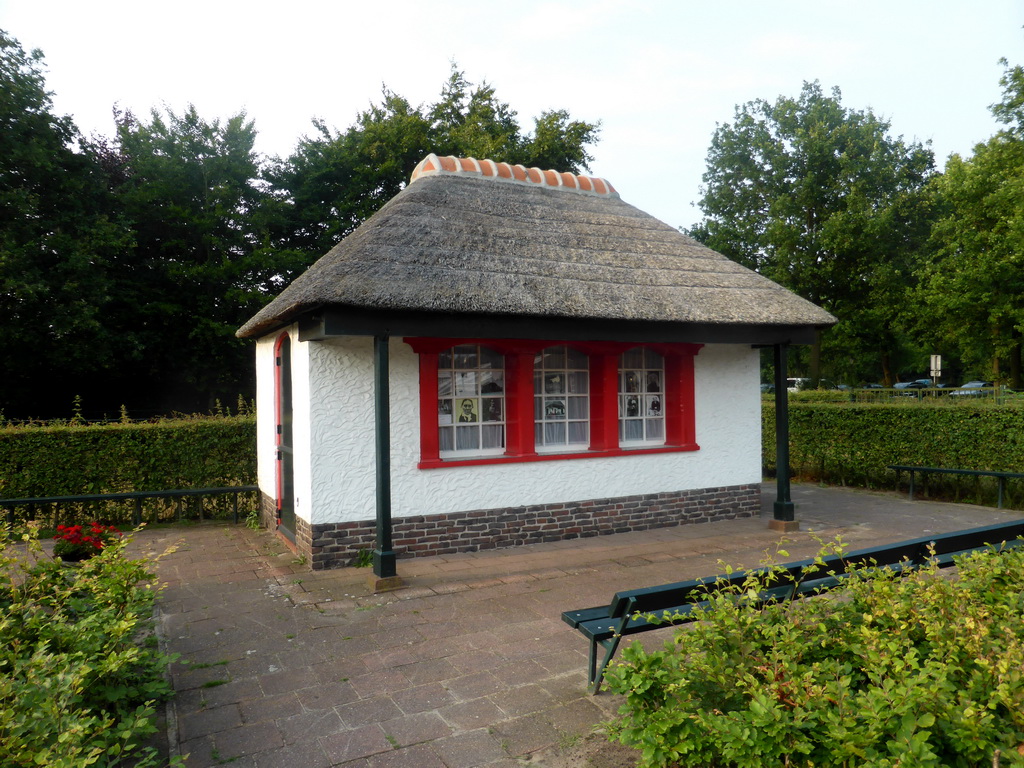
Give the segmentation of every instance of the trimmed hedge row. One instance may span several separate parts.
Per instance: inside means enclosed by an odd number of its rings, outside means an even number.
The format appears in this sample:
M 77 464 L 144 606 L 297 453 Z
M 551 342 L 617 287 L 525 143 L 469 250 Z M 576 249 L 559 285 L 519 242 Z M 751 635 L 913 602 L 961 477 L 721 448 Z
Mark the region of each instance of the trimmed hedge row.
M 160 421 L 155 423 L 123 423 L 81 426 L 0 427 L 0 498 L 76 495 L 256 484 L 255 416 L 233 416 Z
M 834 484 L 893 488 L 896 478 L 886 465 L 903 464 L 955 468 L 1024 472 L 1024 408 L 997 406 L 942 408 L 792 402 L 789 407 L 790 421 L 790 465 L 795 476 Z M 776 466 L 774 403 L 764 402 L 762 410 L 763 462 L 766 473 L 774 474 Z M 958 480 L 933 476 L 927 479 L 928 486 L 936 493 L 957 495 L 965 483 L 974 488 L 979 484 L 973 480 Z

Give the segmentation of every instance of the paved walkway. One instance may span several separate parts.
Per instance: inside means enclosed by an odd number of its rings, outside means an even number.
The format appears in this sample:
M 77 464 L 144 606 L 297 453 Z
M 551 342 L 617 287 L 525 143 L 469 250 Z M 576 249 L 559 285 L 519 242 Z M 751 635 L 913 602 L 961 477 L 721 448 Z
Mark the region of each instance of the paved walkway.
M 722 562 L 752 567 L 782 542 L 791 559 L 812 555 L 819 540 L 840 536 L 854 548 L 1014 519 L 1022 513 L 958 504 L 911 502 L 898 495 L 794 484 L 792 493 L 803 530 L 782 536 L 766 529 L 775 486 L 766 483 L 764 517 L 465 554 L 399 561 L 398 570 L 410 586 L 394 593 L 373 595 L 366 588 L 367 570 L 354 568 L 312 573 L 270 533 L 237 526 L 207 525 L 145 532 L 138 543 L 158 550 L 180 538 L 181 547 L 159 563 L 158 572 L 166 586 L 158 605 L 161 635 L 168 650 L 182 658 L 171 668 L 176 695 L 168 712 L 172 753 L 189 754 L 186 766 L 345 768 L 461 768 L 551 765 L 618 709 L 614 695 L 588 696 L 585 687 L 586 641 L 559 620 L 563 610 L 604 603 L 614 591 L 719 573 Z M 659 643 L 672 629 L 647 634 L 645 642 Z

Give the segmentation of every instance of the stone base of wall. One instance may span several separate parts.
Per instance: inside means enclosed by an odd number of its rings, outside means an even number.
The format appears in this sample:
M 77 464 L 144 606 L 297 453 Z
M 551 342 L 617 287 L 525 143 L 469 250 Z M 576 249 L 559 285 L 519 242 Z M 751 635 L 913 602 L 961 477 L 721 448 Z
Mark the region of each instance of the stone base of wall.
M 393 547 L 398 557 L 428 556 L 497 548 L 739 518 L 753 517 L 760 511 L 760 484 L 746 484 L 734 486 L 554 504 L 471 511 L 397 518 L 393 522 Z M 299 554 L 307 556 L 314 571 L 352 565 L 361 549 L 374 549 L 376 523 L 372 520 L 311 526 L 301 519 L 297 521 L 296 544 Z
M 304 555 L 308 558 L 312 548 L 312 530 L 309 522 L 296 516 L 295 525 L 295 538 L 294 545 L 296 552 L 300 555 Z M 275 499 L 261 492 L 260 497 L 260 525 L 272 531 L 277 530 L 277 509 Z

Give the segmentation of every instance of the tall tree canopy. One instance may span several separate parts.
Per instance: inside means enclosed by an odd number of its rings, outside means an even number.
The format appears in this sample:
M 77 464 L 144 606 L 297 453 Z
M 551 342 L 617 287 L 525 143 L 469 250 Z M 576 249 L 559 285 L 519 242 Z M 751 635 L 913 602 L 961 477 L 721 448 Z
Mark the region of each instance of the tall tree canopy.
M 191 105 L 182 114 L 153 112 L 146 122 L 126 113 L 118 120 L 117 151 L 122 166 L 114 186 L 122 217 L 135 233 L 135 244 L 126 255 L 132 270 L 119 275 L 118 322 L 138 338 L 140 373 L 155 398 L 151 406 L 161 411 L 183 400 L 207 408 L 215 396 L 234 398 L 230 391 L 249 379 L 251 349 L 233 336 L 237 327 L 264 303 L 278 270 L 266 250 L 260 214 L 265 195 L 258 184 L 259 160 L 253 149 L 256 135 L 254 125 L 241 113 L 223 122 L 203 120 Z
M 889 123 L 870 112 L 843 108 L 838 87 L 826 96 L 818 82 L 805 83 L 798 98 L 779 97 L 774 103 L 758 99 L 737 108 L 733 123 L 718 125 L 708 154 L 701 207 L 705 217 L 690 233 L 711 247 L 756 270 L 833 312 L 841 322 L 830 336 L 831 373 L 845 377 L 863 377 L 863 371 L 887 367 L 900 342 L 896 332 L 899 307 L 928 231 L 928 208 L 924 185 L 933 167 L 933 154 L 927 147 L 889 136 Z M 819 344 L 812 349 L 811 377 L 818 378 Z
M 1013 387 L 1021 388 L 1021 345 L 1024 332 L 1024 67 L 1009 67 L 1004 59 L 1003 98 L 991 111 L 1007 127 L 986 142 L 976 146 L 972 157 L 966 159 L 954 154 L 934 184 L 942 214 L 932 231 L 936 254 L 923 273 L 918 293 L 922 316 L 929 320 L 920 324 L 918 331 L 940 349 L 960 356 L 968 367 L 998 380 L 1007 371 Z
M 303 138 L 292 156 L 272 162 L 266 177 L 278 201 L 275 244 L 281 250 L 305 255 L 307 259 L 321 256 L 404 187 L 417 163 L 431 151 L 440 155 L 471 156 L 577 173 L 588 169 L 592 158 L 587 147 L 597 141 L 600 125 L 571 119 L 565 110 L 547 111 L 534 120 L 534 133 L 524 135 L 510 106 L 497 98 L 493 87 L 485 83 L 476 87 L 455 66 L 434 105 L 414 107 L 404 98 L 385 89 L 381 102 L 360 113 L 354 123 L 343 132 L 332 130 L 321 121 L 313 121 L 317 133 Z
M 68 377 L 101 377 L 114 368 L 123 342 L 106 324 L 106 314 L 112 298 L 111 271 L 130 241 L 130 233 L 115 217 L 103 174 L 93 155 L 75 150 L 80 137 L 70 117 L 54 115 L 50 94 L 46 91 L 40 51 L 25 52 L 15 40 L 0 30 L 0 313 L 5 331 L 0 339 L 0 354 L 7 364 L 0 385 L 0 412 L 18 410 L 30 402 L 52 396 Z

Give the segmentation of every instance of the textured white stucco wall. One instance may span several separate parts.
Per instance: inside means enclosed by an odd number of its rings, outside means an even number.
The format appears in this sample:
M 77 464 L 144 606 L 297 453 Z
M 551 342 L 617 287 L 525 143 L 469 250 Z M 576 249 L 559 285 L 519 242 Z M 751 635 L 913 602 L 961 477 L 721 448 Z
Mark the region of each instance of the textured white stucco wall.
M 695 359 L 696 427 L 700 451 L 557 461 L 546 461 L 420 470 L 418 424 L 418 358 L 399 338 L 390 340 L 392 459 L 392 515 L 396 517 L 591 499 L 759 482 L 761 471 L 759 360 L 757 351 L 741 345 L 707 345 Z M 372 338 L 348 338 L 300 344 L 293 333 L 297 514 L 315 524 L 372 519 L 375 515 Z M 270 443 L 273 447 L 273 340 L 269 340 Z M 273 470 L 264 471 L 262 441 L 260 484 L 265 489 L 273 489 Z M 312 426 L 307 432 L 303 404 L 308 403 Z M 269 406 L 260 398 L 261 426 Z

